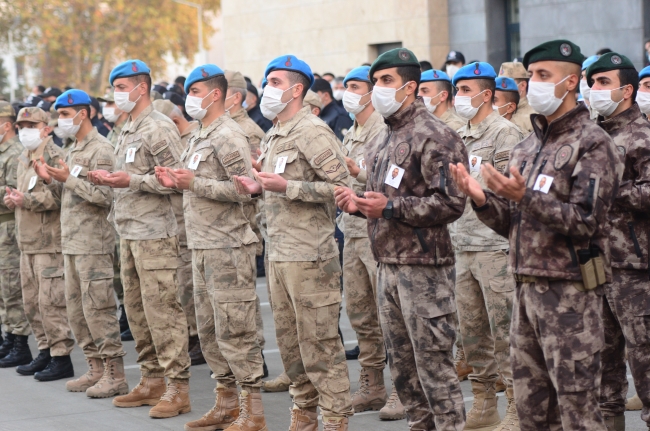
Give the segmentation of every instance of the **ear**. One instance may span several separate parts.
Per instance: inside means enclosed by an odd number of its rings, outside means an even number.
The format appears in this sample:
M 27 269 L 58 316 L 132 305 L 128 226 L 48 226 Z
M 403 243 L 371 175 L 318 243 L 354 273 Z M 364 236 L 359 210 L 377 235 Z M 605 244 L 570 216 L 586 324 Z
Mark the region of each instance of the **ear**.
M 632 85 L 627 85 L 622 89 L 623 91 L 623 99 L 629 99 L 631 98 L 633 93 L 633 89 Z
M 404 87 L 406 95 L 409 96 L 415 93 L 418 87 L 418 84 L 414 81 L 409 81 L 405 87 Z
M 440 103 L 443 103 L 447 101 L 449 97 L 449 93 L 446 91 L 442 91 L 440 95 Z
M 514 102 L 509 102 L 509 104 L 507 108 L 507 113 L 514 113 L 516 109 L 516 106 Z
M 212 94 L 212 101 L 215 102 L 221 99 L 223 101 L 225 100 L 225 96 L 222 98 L 223 93 L 222 93 L 221 89 L 217 88 L 216 87 Z
M 492 90 L 485 90 L 485 92 L 483 94 L 483 102 L 486 103 L 492 103 L 493 98 L 493 94 Z
M 579 85 L 580 79 L 580 77 L 575 74 L 570 74 L 566 81 L 567 83 L 567 90 L 571 91 L 572 90 L 576 89 Z
M 293 87 L 292 92 L 292 97 L 295 99 L 301 97 L 304 89 L 304 87 L 302 83 L 297 83 L 296 86 Z

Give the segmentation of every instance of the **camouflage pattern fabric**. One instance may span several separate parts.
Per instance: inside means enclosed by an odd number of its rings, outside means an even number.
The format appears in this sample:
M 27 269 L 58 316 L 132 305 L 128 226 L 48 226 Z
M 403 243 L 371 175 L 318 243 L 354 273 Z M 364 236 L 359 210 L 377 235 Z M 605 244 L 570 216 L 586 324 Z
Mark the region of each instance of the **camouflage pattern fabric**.
M 521 131 L 525 136 L 533 132 L 533 129 L 531 119 L 531 115 L 536 113 L 533 109 L 529 104 L 526 96 L 521 97 L 518 105 L 517 110 L 513 115 L 510 121 L 516 125 Z
M 450 107 L 443 114 L 439 119 L 442 121 L 453 130 L 457 132 L 459 130 L 467 124 L 467 122 L 457 115 L 454 108 Z
M 19 268 L 9 268 L 7 269 L 0 269 L 0 293 L 3 311 L 2 321 L 6 333 L 17 335 L 26 336 L 31 333 L 31 328 L 25 314 L 21 284 L 20 280 L 20 272 Z

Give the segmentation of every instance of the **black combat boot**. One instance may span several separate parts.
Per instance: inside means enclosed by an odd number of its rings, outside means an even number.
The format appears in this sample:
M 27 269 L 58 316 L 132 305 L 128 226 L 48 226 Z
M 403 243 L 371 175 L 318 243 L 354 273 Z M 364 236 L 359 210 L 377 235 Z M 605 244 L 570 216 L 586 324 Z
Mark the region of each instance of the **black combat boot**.
M 134 339 L 132 334 L 130 328 L 121 333 L 120 338 L 121 336 L 121 341 L 133 341 Z
M 16 369 L 17 373 L 21 374 L 26 376 L 33 375 L 37 372 L 42 371 L 49 363 L 51 359 L 50 353 L 50 349 L 39 350 L 39 355 L 29 363 L 25 365 L 18 366 Z
M 203 364 L 207 363 L 203 355 L 201 348 L 200 339 L 199 341 L 198 336 L 193 348 L 189 351 L 189 355 L 191 360 L 191 365 L 194 366 Z
M 15 335 L 10 333 L 7 333 L 5 338 L 0 345 L 0 359 L 6 357 L 14 346 Z
M 359 356 L 360 352 L 360 349 L 358 345 L 354 348 L 349 350 L 345 350 L 346 360 L 357 360 Z
M 127 316 L 125 310 L 124 305 L 120 305 L 119 308 L 121 312 L 119 320 L 120 332 L 121 333 L 126 332 L 124 331 L 129 330 L 129 324 L 127 318 Z
M 0 368 L 4 368 L 24 366 L 32 361 L 32 355 L 28 345 L 28 336 L 15 336 L 12 348 L 11 350 L 4 358 L 0 359 Z
M 261 355 L 263 359 L 263 378 L 267 378 L 269 375 L 268 367 L 267 366 L 264 355 L 263 351 L 262 350 Z
M 73 366 L 71 361 L 70 354 L 65 356 L 57 356 L 53 357 L 45 369 L 34 374 L 34 378 L 39 381 L 52 381 L 66 378 L 70 378 L 74 376 Z

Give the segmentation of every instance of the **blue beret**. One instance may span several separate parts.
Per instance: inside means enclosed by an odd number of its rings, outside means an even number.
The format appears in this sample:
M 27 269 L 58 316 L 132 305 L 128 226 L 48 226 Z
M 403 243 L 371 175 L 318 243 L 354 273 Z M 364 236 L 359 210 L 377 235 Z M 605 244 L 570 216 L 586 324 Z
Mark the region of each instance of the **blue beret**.
M 432 69 L 426 71 L 421 74 L 421 78 L 420 83 L 426 82 L 439 81 L 446 81 L 451 82 L 451 80 L 447 74 L 440 70 Z
M 295 56 L 293 55 L 283 55 L 272 60 L 268 65 L 264 73 L 264 77 L 267 78 L 270 73 L 275 70 L 285 70 L 299 73 L 305 76 L 310 81 L 309 88 L 314 84 L 314 77 L 311 69 L 309 65 Z
M 184 85 L 185 93 L 189 93 L 189 89 L 194 83 L 204 81 L 220 75 L 224 76 L 224 71 L 216 65 L 210 64 L 205 64 L 194 69 L 187 77 Z
M 497 91 L 518 92 L 518 88 L 516 83 L 514 79 L 507 77 L 497 77 L 495 81 Z
M 366 82 L 370 82 L 369 74 L 370 66 L 362 66 L 353 69 L 348 73 L 344 79 L 343 83 L 346 88 L 347 86 L 347 82 L 351 80 Z
M 639 72 L 639 80 L 641 80 L 647 77 L 650 77 L 650 66 L 648 66 L 644 68 Z
M 497 78 L 497 75 L 493 67 L 489 63 L 483 62 L 476 62 L 464 66 L 457 71 L 453 78 L 452 82 L 454 86 L 461 80 L 474 79 L 491 79 L 493 80 Z
M 75 89 L 70 90 L 66 91 L 59 96 L 57 98 L 54 105 L 54 109 L 77 106 L 87 105 L 91 105 L 91 100 L 89 95 L 85 92 L 81 90 Z
M 599 58 L 599 56 L 597 55 L 593 55 L 589 57 L 582 63 L 582 65 L 581 70 L 585 70 L 591 65 L 596 62 Z
M 140 60 L 132 59 L 133 60 L 128 60 L 116 66 L 111 72 L 109 78 L 109 82 L 112 86 L 115 79 L 140 75 L 150 74 L 150 70 L 146 64 Z

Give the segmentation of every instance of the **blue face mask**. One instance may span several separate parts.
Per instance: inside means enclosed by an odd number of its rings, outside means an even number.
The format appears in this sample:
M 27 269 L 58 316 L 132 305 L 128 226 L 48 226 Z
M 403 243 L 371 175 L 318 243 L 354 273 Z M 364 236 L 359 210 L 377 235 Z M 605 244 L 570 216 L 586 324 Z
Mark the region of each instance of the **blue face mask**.
M 246 101 L 244 100 L 242 104 L 242 107 L 245 109 L 249 108 L 248 107 L 248 105 Z
M 352 121 L 355 121 L 355 115 L 353 113 L 349 113 L 349 117 L 350 117 Z

